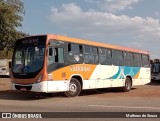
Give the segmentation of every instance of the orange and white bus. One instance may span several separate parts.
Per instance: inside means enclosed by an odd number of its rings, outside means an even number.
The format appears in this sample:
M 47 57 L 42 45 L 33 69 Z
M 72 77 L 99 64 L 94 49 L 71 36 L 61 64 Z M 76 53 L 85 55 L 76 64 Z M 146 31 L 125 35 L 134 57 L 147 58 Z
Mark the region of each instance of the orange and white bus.
M 12 89 L 14 90 L 29 91 L 46 93 L 61 92 L 65 92 L 66 96 L 71 97 L 78 96 L 82 90 L 91 89 L 105 88 L 116 87 L 121 87 L 123 91 L 130 91 L 132 86 L 138 85 L 142 85 L 146 84 L 150 82 L 150 71 L 149 52 L 130 48 L 90 41 L 73 38 L 57 35 L 51 34 L 46 35 L 33 36 L 17 40 L 15 45 L 13 57 L 12 62 L 11 75 Z

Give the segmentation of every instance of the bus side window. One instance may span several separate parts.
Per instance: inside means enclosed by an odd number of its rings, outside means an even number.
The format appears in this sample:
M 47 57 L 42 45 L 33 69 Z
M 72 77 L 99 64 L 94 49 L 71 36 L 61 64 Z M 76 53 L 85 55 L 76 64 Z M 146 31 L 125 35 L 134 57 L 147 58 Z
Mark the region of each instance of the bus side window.
M 49 48 L 49 56 L 53 56 L 53 49 L 51 48 Z
M 106 49 L 106 65 L 112 65 L 112 50 L 108 49 Z
M 55 48 L 54 53 L 55 58 L 55 62 L 62 63 L 64 63 L 64 49 L 62 48 Z
M 124 56 L 124 65 L 127 66 L 133 66 L 133 54 L 130 52 L 123 52 Z
M 54 48 L 50 47 L 49 49 L 48 60 L 48 65 L 50 65 L 54 63 L 55 62 L 54 53 L 53 55 L 54 51 Z
M 92 48 L 92 55 L 94 58 L 94 62 L 92 63 L 97 64 L 99 63 L 98 48 L 94 47 L 93 47 Z
M 117 66 L 123 66 L 124 65 L 124 61 L 123 58 L 124 60 L 123 56 L 123 52 L 119 50 L 112 50 L 113 58 L 113 64 Z
M 145 67 L 149 67 L 149 56 L 147 55 L 142 55 L 142 60 L 144 68 Z
M 55 47 L 57 48 L 50 47 L 49 50 L 48 61 L 48 65 L 50 65 L 56 62 L 60 63 L 64 63 L 64 49 L 62 48 Z
M 134 66 L 138 67 L 142 66 L 142 58 L 141 54 L 135 53 L 134 54 Z
M 84 47 L 84 61 L 85 63 L 94 64 L 98 64 L 99 62 L 98 49 L 97 47 L 93 47 L 86 45 Z
M 71 62 L 77 63 L 82 62 L 82 45 L 80 45 L 76 44 L 70 43 L 68 45 L 68 60 Z
M 106 65 L 106 58 L 107 60 L 106 53 L 106 49 L 99 48 L 99 61 L 101 65 Z
M 85 45 L 84 48 L 84 62 L 87 63 L 93 63 L 94 62 L 94 58 L 91 54 L 92 52 L 92 48 L 89 46 Z

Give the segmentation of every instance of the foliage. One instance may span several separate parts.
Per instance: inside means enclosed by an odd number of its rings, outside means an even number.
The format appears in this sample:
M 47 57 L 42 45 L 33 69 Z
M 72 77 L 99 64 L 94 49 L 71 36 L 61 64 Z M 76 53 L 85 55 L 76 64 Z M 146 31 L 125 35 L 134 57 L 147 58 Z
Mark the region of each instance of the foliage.
M 10 58 L 7 54 L 11 51 L 12 52 L 15 41 L 16 40 L 19 38 L 21 38 L 26 36 L 28 35 L 22 32 L 17 30 L 18 29 L 22 27 L 23 16 L 25 13 L 23 3 L 21 0 L 0 0 L 0 46 L 6 49 L 0 53 L 3 58 L 5 54 L 5 57 Z
M 15 40 L 22 37 L 26 36 L 26 34 L 17 30 L 18 27 L 22 27 L 22 23 L 23 19 L 22 15 L 24 15 L 24 10 L 23 3 L 19 0 L 0 0 L 0 43 L 4 46 L 8 48 L 14 45 Z

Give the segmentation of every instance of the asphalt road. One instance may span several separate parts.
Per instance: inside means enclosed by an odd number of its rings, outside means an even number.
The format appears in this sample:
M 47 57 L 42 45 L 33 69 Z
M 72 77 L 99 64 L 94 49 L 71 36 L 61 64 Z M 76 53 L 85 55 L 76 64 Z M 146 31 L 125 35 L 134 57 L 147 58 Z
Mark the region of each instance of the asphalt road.
M 103 92 L 95 90 L 83 91 L 81 95 L 77 97 L 72 98 L 68 98 L 66 97 L 61 93 L 57 93 L 53 94 L 50 96 L 41 96 L 40 94 L 36 93 L 13 91 L 10 90 L 10 83 L 9 78 L 1 78 L 0 81 L 0 112 L 112 112 L 114 113 L 110 115 L 114 115 L 115 112 L 149 112 L 149 113 L 154 112 L 160 112 L 160 83 L 152 83 L 148 85 L 143 86 L 135 87 L 129 92 L 124 93 L 116 89 L 108 89 L 103 91 Z M 69 120 L 85 120 L 89 121 L 100 120 L 98 121 L 105 120 L 112 120 L 114 119 L 112 117 L 111 119 L 107 118 L 96 118 L 92 119 L 92 118 L 83 119 L 81 117 L 77 118 L 73 118 L 69 119 L 63 118 L 54 119 L 56 118 L 46 120 L 60 120 L 64 121 Z M 137 121 L 138 120 L 146 121 L 149 120 L 155 121 L 153 120 L 160 120 L 157 118 L 136 118 Z M 135 119 L 135 118 L 126 118 L 122 119 L 122 118 L 118 119 L 116 118 L 115 120 L 135 120 Z M 90 115 L 94 117 L 95 113 L 91 114 L 88 115 Z M 41 120 L 43 119 L 39 119 L 37 120 Z

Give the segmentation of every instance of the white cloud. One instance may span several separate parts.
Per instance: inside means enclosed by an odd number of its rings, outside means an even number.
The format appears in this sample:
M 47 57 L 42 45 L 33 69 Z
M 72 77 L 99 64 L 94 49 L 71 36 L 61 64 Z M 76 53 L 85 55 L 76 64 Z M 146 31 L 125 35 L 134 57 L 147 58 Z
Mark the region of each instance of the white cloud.
M 133 5 L 139 2 L 141 0 L 105 0 L 101 2 L 100 5 L 101 8 L 110 12 L 115 13 L 115 12 L 127 9 L 132 9 L 132 5 Z
M 98 2 L 99 4 L 99 1 L 95 0 L 83 0 L 86 2 L 93 3 Z
M 155 56 L 157 52 L 159 48 L 160 47 L 156 44 L 159 42 L 160 36 L 160 20 L 158 19 L 154 19 L 150 17 L 144 18 L 138 17 L 136 16 L 132 18 L 128 16 L 125 15 L 117 16 L 111 13 L 105 12 L 96 11 L 92 10 L 84 11 L 78 6 L 73 3 L 69 3 L 71 4 L 63 4 L 61 8 L 56 8 L 52 6 L 51 10 L 51 14 L 49 17 L 50 21 L 55 25 L 59 27 L 62 31 L 62 33 L 72 33 L 72 36 L 75 35 L 80 38 L 90 39 L 93 40 L 103 42 L 116 43 L 119 45 L 123 45 L 135 48 L 145 49 L 146 50 L 150 50 Z M 111 40 L 113 41 L 108 41 Z M 152 45 L 153 47 L 150 46 Z
M 125 10 L 128 9 L 133 9 L 133 5 L 138 3 L 139 2 L 144 0 L 102 0 L 96 1 L 98 0 L 84 0 L 85 2 L 97 4 L 101 10 L 104 10 L 108 12 L 115 13 L 119 11 Z

